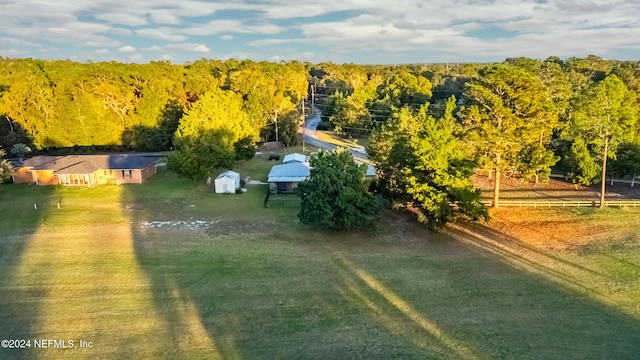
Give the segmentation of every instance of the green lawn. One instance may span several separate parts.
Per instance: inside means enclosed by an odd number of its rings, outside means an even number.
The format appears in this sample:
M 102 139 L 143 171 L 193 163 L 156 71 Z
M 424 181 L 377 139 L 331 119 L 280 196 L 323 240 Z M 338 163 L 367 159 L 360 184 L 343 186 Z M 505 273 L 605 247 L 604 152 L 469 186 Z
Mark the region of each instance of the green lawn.
M 530 246 L 505 232 L 483 226 L 456 225 L 436 235 L 393 213 L 386 213 L 379 225 L 362 232 L 340 233 L 316 231 L 297 223 L 293 206 L 263 208 L 266 185 L 255 185 L 242 195 L 215 194 L 202 182 L 193 182 L 163 171 L 147 184 L 76 189 L 9 185 L 0 187 L 0 339 L 56 339 L 93 342 L 91 349 L 1 349 L 0 358 L 57 359 L 61 358 L 242 359 L 430 358 L 439 359 L 634 359 L 640 352 L 640 239 L 621 232 L 607 246 L 584 246 L 562 250 Z M 242 177 L 264 177 L 271 163 L 261 158 L 240 165 Z M 576 215 L 571 219 L 599 224 L 604 216 L 598 213 Z M 623 218 L 628 227 L 640 227 L 627 221 L 640 213 L 624 210 L 605 218 Z M 165 221 L 160 228 L 148 226 Z M 207 226 L 193 227 L 197 220 Z

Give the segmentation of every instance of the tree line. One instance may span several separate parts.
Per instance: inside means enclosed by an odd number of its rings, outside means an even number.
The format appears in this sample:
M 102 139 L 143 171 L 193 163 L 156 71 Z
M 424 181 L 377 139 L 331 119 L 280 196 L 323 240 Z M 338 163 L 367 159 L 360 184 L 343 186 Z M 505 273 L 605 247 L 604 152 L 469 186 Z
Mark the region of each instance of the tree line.
M 164 61 L 145 64 L 101 63 L 79 63 L 70 61 L 0 58 L 0 145 L 8 149 L 15 143 L 26 143 L 39 152 L 44 149 L 99 146 L 122 150 L 167 150 L 172 147 L 173 137 L 181 122 L 201 100 L 223 94 L 225 101 L 237 98 L 248 120 L 245 131 L 256 141 L 267 140 L 272 136 L 267 126 L 271 121 L 275 111 L 285 114 L 296 109 L 307 94 L 307 65 L 298 62 L 276 63 L 230 60 L 226 61 L 202 60 L 183 65 L 177 65 Z M 226 119 L 233 122 L 241 119 Z
M 497 181 L 494 202 L 499 204 L 499 178 L 512 175 L 528 181 L 546 181 L 554 167 L 563 171 L 575 182 L 585 184 L 602 182 L 607 173 L 622 177 L 639 173 L 640 143 L 638 116 L 640 89 L 640 68 L 635 61 L 610 61 L 594 56 L 561 60 L 558 56 L 545 59 L 511 58 L 496 64 L 339 65 L 331 63 L 270 62 L 202 60 L 180 66 L 164 61 L 145 64 L 90 63 L 50 60 L 0 58 L 0 145 L 6 150 L 21 142 L 36 152 L 89 147 L 102 149 L 155 151 L 173 149 L 168 164 L 175 170 L 191 177 L 205 177 L 213 167 L 230 166 L 236 159 L 252 157 L 256 142 L 275 140 L 276 118 L 280 141 L 293 146 L 304 108 L 311 110 L 312 105 L 321 110 L 324 125 L 346 136 L 365 134 L 370 137 L 368 152 L 378 169 L 380 186 L 398 205 L 424 209 L 424 220 L 435 225 L 461 212 L 473 218 L 485 216 L 477 207 L 479 198 L 468 180 L 471 170 L 479 167 L 490 171 Z
M 576 183 L 587 184 L 601 183 L 601 206 L 604 206 L 605 176 L 634 177 L 640 173 L 640 125 L 638 121 L 640 89 L 640 67 L 637 61 L 607 61 L 595 56 L 562 60 L 552 56 L 543 61 L 525 58 L 512 58 L 496 64 L 373 66 L 320 66 L 310 69 L 310 81 L 318 93 L 324 119 L 335 131 L 347 135 L 371 133 L 367 150 L 378 171 L 379 185 L 396 206 L 408 208 L 418 213 L 418 220 L 437 228 L 459 214 L 474 219 L 487 217 L 486 209 L 480 204 L 480 194 L 468 180 L 474 168 L 486 169 L 495 180 L 493 204 L 499 206 L 500 179 L 504 176 L 517 177 L 525 181 L 547 181 L 553 168 L 563 172 Z

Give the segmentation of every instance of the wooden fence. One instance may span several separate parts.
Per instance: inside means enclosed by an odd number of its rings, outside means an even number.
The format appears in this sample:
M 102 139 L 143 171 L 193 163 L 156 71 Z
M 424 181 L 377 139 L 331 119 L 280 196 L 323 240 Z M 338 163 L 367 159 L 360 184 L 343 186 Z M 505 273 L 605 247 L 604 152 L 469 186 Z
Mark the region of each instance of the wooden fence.
M 640 177 L 637 176 L 630 179 L 616 179 L 612 177 L 611 177 L 606 180 L 608 184 L 613 185 L 616 183 L 619 183 L 630 184 L 630 187 L 635 187 L 635 184 L 640 182 Z M 555 178 L 564 179 L 565 181 L 569 181 L 569 179 L 566 175 L 560 174 L 550 174 L 550 178 Z
M 600 207 L 600 200 L 575 200 L 535 201 L 509 200 L 500 200 L 499 207 L 549 207 L 547 208 L 556 207 Z M 604 206 L 607 207 L 615 207 L 619 208 L 624 207 L 640 207 L 640 200 L 606 200 Z M 481 201 L 486 206 L 492 206 L 493 200 Z

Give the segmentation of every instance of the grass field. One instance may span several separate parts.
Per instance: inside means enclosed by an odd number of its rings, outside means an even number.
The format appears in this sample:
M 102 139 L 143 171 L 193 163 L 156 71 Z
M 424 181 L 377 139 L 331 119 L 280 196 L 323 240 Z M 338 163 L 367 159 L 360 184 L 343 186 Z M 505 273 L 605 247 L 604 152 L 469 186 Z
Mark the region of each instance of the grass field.
M 263 208 L 265 185 L 255 185 L 242 195 L 214 195 L 207 186 L 163 171 L 147 184 L 76 189 L 11 185 L 0 187 L 0 338 L 74 340 L 75 349 L 21 349 L 0 349 L 0 359 L 148 358 L 153 359 L 332 359 L 337 358 L 402 359 L 632 359 L 640 357 L 640 210 L 580 211 L 541 210 L 522 212 L 501 209 L 490 224 L 455 224 L 438 235 L 425 230 L 399 214 L 388 212 L 375 227 L 362 232 L 340 233 L 318 231 L 298 224 L 293 206 Z M 240 164 L 241 176 L 265 177 L 271 163 L 261 158 Z M 93 342 L 93 348 L 78 348 L 79 340 Z

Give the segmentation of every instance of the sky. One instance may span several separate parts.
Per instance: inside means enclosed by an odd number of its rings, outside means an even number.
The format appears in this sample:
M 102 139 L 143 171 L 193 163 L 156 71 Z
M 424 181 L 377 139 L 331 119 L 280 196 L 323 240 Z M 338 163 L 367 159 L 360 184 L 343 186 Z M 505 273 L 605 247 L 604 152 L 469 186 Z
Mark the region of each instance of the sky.
M 314 0 L 228 0 L 224 1 L 182 0 L 0 0 L 0 56 L 13 58 L 68 59 L 75 61 L 111 61 L 144 63 L 154 60 L 166 60 L 180 64 L 201 59 L 247 59 L 279 62 L 283 60 L 367 64 L 443 63 L 457 62 L 498 62 L 510 57 L 528 57 L 543 60 L 552 55 L 563 58 L 593 55 L 615 60 L 640 60 L 640 0 Z

